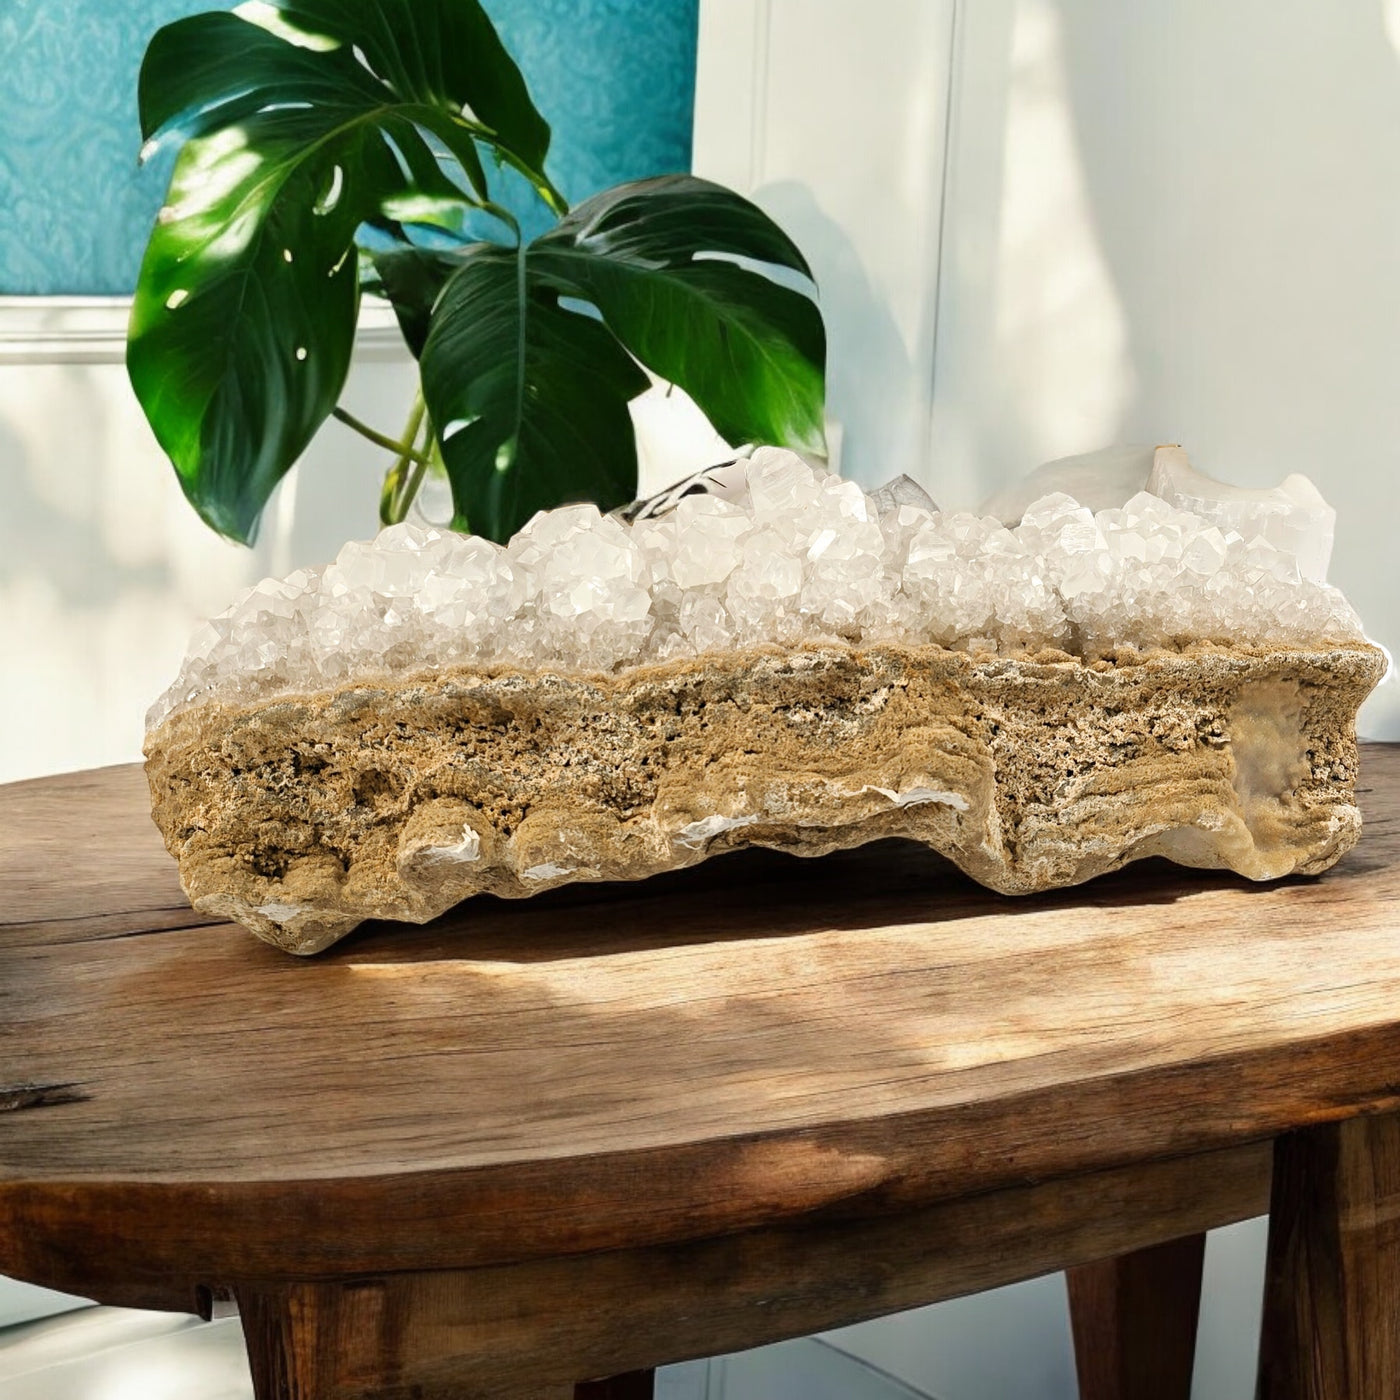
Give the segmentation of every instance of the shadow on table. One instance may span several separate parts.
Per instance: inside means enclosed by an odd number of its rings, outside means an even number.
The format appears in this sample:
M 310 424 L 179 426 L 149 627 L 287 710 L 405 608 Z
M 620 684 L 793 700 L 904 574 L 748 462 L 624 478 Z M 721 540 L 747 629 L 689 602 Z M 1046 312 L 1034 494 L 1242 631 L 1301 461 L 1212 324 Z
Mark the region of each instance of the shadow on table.
M 1209 889 L 1232 888 L 1246 895 L 1278 886 L 1255 884 L 1229 872 L 1190 870 L 1155 857 L 1075 887 L 1026 896 L 1004 896 L 980 886 L 940 855 L 912 840 L 889 839 L 815 858 L 763 850 L 744 850 L 719 856 L 696 866 L 638 881 L 576 884 L 517 901 L 482 895 L 468 900 L 421 928 L 371 920 L 316 961 L 415 961 L 460 957 L 522 964 L 702 944 L 802 936 L 825 931 L 872 929 L 1081 908 L 1089 918 L 1110 918 L 1114 910 L 1168 905 Z

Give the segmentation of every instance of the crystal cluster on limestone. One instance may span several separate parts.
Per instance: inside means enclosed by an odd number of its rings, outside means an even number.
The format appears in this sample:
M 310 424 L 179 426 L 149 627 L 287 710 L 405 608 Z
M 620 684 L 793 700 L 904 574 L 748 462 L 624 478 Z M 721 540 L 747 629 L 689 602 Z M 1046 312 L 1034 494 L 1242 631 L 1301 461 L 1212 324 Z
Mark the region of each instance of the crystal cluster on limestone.
M 1215 481 L 1195 470 L 1180 447 L 1157 449 L 1146 489 L 1226 531 L 1255 535 L 1296 561 L 1303 579 L 1325 582 L 1334 537 L 1336 513 L 1305 476 L 1292 474 L 1276 487 L 1265 489 L 1240 488 Z
M 762 449 L 727 473 L 718 492 L 682 496 L 672 509 L 628 523 L 583 504 L 538 514 L 506 546 L 406 522 L 344 547 L 332 565 L 261 582 L 197 632 L 179 678 L 151 712 L 152 725 L 179 705 L 210 696 L 251 698 L 337 686 L 355 678 L 466 664 L 586 674 L 767 644 L 926 644 L 1007 654 L 1049 646 L 1085 657 L 1116 648 L 1176 648 L 1194 641 L 1249 644 L 1356 640 L 1361 624 L 1340 593 L 1323 582 L 1332 526 L 1305 499 L 1301 515 L 1267 496 L 1218 487 L 1161 450 L 1150 490 L 1095 514 L 1061 492 L 1036 500 L 1013 529 L 990 516 L 943 512 L 906 476 L 873 493 L 814 468 L 793 453 Z
M 423 922 L 478 891 L 519 898 L 569 881 L 641 878 L 747 844 L 812 855 L 892 835 L 926 842 L 990 888 L 1013 894 L 1073 884 L 1150 854 L 1261 879 L 1324 870 L 1357 841 L 1355 712 L 1385 665 L 1341 595 L 1324 583 L 1332 515 L 1301 477 L 1271 492 L 1238 492 L 1194 473 L 1176 448 L 1114 469 L 1132 491 L 1094 513 L 1056 488 L 1058 468 L 1045 470 L 1042 495 L 1012 519 L 943 512 L 907 477 L 869 494 L 786 453 L 763 449 L 610 518 L 578 505 L 538 515 L 506 546 L 407 524 L 346 547 L 331 566 L 260 584 L 199 634 L 177 682 L 152 711 L 146 751 L 154 814 L 193 903 L 295 953 L 322 950 L 367 917 Z M 1082 460 L 1064 478 L 1087 480 Z

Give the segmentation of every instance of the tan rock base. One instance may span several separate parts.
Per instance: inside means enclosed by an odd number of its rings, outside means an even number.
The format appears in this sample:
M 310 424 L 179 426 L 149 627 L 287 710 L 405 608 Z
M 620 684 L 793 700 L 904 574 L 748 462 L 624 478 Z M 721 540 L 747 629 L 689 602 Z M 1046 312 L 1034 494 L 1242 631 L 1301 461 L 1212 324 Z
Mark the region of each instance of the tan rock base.
M 586 678 L 451 670 L 239 707 L 207 701 L 176 712 L 147 738 L 147 767 L 155 816 L 195 908 L 231 917 L 269 941 L 296 954 L 322 950 L 367 917 L 424 922 L 477 891 L 518 898 L 573 880 L 637 879 L 749 844 L 813 855 L 894 835 L 926 842 L 993 890 L 1016 894 L 1076 883 L 1150 854 L 1261 879 L 1325 870 L 1357 841 L 1355 711 L 1384 670 L 1379 650 L 1355 644 L 1315 650 L 1194 648 L 1180 653 L 1127 651 L 1088 664 L 1055 651 L 1016 659 L 901 646 L 734 653 Z

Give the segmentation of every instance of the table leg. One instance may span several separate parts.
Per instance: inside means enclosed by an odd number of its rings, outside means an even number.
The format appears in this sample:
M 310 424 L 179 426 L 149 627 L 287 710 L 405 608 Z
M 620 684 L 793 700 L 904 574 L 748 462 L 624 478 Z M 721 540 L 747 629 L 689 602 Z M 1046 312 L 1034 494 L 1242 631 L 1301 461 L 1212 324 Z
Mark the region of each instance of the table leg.
M 1066 1271 L 1081 1400 L 1189 1400 L 1198 1320 L 1205 1236 L 1202 1232 Z
M 607 1379 L 580 1383 L 574 1389 L 574 1400 L 654 1400 L 654 1370 L 640 1370 Z
M 312 1284 L 294 1284 L 268 1288 L 238 1288 L 235 1294 L 250 1364 L 256 1400 L 319 1400 L 330 1380 L 323 1374 L 323 1348 L 319 1344 L 322 1325 L 329 1310 L 324 1305 L 323 1290 Z
M 1356 1118 L 1282 1136 L 1276 1141 L 1259 1376 L 1260 1400 L 1393 1400 L 1400 1392 L 1400 1114 Z
M 245 1336 L 256 1400 L 362 1400 L 383 1394 L 420 1396 L 427 1400 L 465 1400 L 486 1395 L 498 1400 L 652 1400 L 654 1371 L 641 1370 L 573 1386 L 511 1378 L 461 1384 L 449 1373 L 427 1383 L 412 1382 L 405 1386 L 391 1379 L 403 1352 L 412 1349 L 415 1330 L 429 1338 L 442 1319 L 401 1310 L 379 1280 L 366 1280 L 358 1284 L 352 1281 L 312 1281 L 238 1287 L 234 1290 Z

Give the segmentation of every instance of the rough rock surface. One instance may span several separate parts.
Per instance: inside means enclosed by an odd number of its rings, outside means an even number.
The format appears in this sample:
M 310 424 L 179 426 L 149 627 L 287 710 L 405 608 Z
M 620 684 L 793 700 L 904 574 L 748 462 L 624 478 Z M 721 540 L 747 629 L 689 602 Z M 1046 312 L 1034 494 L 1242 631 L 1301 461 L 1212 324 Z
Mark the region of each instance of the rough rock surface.
M 1150 854 L 1259 879 L 1323 871 L 1357 841 L 1355 711 L 1384 670 L 1381 652 L 1361 642 L 1311 648 L 1196 645 L 1181 651 L 1124 649 L 1087 661 L 1053 650 L 1015 657 L 921 645 L 771 647 L 688 658 L 589 677 L 451 668 L 239 705 L 211 699 L 176 710 L 151 732 L 146 746 L 154 815 L 196 908 L 234 918 L 268 941 L 297 954 L 322 950 L 366 918 L 425 921 L 480 890 L 515 898 L 570 881 L 640 878 L 748 844 L 814 855 L 892 835 L 925 841 L 982 883 L 1010 895 L 1077 883 Z

